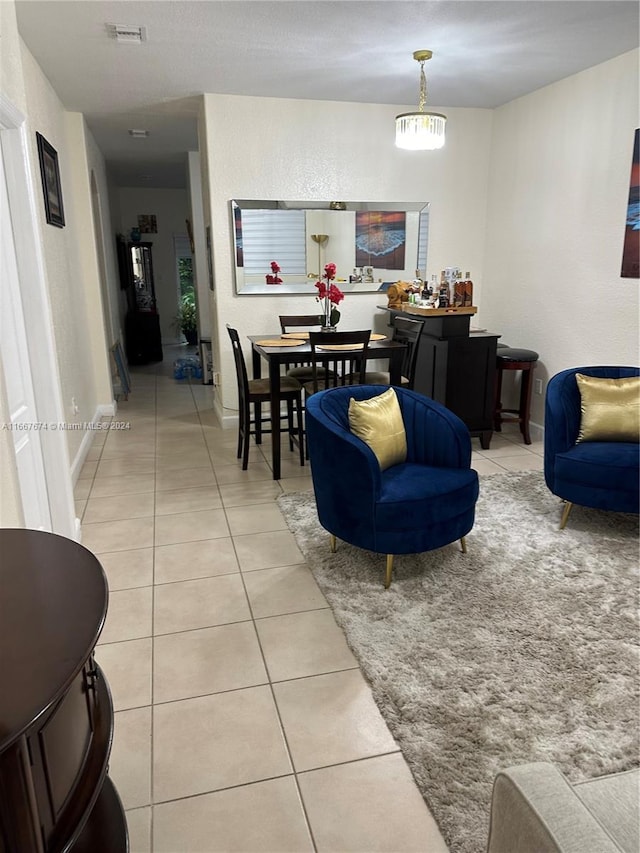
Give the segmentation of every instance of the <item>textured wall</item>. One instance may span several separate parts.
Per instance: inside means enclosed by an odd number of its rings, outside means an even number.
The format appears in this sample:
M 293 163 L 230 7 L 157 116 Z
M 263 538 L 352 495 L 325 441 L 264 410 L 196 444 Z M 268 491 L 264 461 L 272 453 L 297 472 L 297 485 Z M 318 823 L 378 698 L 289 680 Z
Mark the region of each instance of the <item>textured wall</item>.
M 446 148 L 435 152 L 405 152 L 394 147 L 394 117 L 400 108 L 384 105 L 205 95 L 206 168 L 202 178 L 209 181 L 210 209 L 205 195 L 205 222 L 211 216 L 216 284 L 214 322 L 219 338 L 219 365 L 222 372 L 224 414 L 231 414 L 237 405 L 233 364 L 225 323 L 236 326 L 242 336 L 277 331 L 279 313 L 315 313 L 315 287 L 310 283 L 308 296 L 235 296 L 234 288 L 229 200 L 235 198 L 355 200 L 431 202 L 428 275 L 448 265 L 457 265 L 471 271 L 481 299 L 489 151 L 492 118 L 489 110 L 443 109 L 449 118 Z M 344 328 L 383 327 L 387 316 L 375 308 L 387 299 L 375 294 L 350 294 L 341 305 Z
M 46 223 L 43 202 L 37 205 L 58 360 L 65 420 L 69 423 L 91 421 L 101 400 L 97 391 L 93 347 L 105 346 L 103 340 L 91 340 L 88 323 L 86 289 L 97 286 L 94 277 L 84 278 L 87 271 L 79 254 L 80 240 L 84 230 L 78 228 L 76 200 L 73 195 L 74 189 L 81 191 L 74 172 L 77 165 L 74 154 L 85 160 L 81 142 L 74 133 L 69 134 L 64 108 L 52 87 L 29 51 L 23 44 L 22 57 L 31 143 L 31 154 L 34 171 L 32 177 L 36 193 L 41 195 L 41 188 L 35 131 L 42 133 L 58 153 L 66 226 L 58 228 Z M 75 459 L 85 434 L 80 430 L 66 431 L 70 459 Z M 78 413 L 73 412 L 72 399 L 77 403 Z
M 633 51 L 515 101 L 495 111 L 488 209 L 487 243 L 482 296 L 482 322 L 501 332 L 506 343 L 536 350 L 542 358 L 535 375 L 545 383 L 550 376 L 567 367 L 591 364 L 638 364 L 638 318 L 640 285 L 637 279 L 621 279 L 620 274 L 634 131 L 640 123 L 638 100 L 638 51 Z M 532 421 L 542 425 L 544 395 L 534 395 Z

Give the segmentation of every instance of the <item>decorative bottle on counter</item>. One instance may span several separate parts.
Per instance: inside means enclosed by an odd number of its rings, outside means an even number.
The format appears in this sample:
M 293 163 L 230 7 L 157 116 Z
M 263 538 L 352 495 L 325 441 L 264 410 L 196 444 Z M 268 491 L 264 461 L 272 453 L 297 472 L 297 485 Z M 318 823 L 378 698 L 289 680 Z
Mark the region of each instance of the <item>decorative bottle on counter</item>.
M 470 273 L 468 270 L 465 274 L 464 288 L 463 293 L 463 306 L 473 306 L 473 283 L 470 278 Z

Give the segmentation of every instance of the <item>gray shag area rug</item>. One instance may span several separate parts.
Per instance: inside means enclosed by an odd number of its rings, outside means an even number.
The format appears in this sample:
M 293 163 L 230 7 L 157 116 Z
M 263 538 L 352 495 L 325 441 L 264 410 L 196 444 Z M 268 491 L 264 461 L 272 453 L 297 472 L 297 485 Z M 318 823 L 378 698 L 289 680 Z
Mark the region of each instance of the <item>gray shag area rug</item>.
M 330 554 L 328 534 L 319 526 L 313 492 L 286 494 L 277 500 L 371 687 L 375 699 L 453 853 L 478 853 L 486 848 L 493 778 L 498 770 L 518 763 L 553 761 L 572 782 L 637 766 L 640 758 L 638 638 L 638 517 L 573 507 L 566 530 L 558 531 L 562 503 L 547 490 L 540 472 L 520 472 L 482 477 L 475 526 L 467 536 L 468 554 L 462 554 L 456 543 L 434 552 L 396 557 L 392 587 L 383 589 L 385 558 L 339 542 L 337 554 Z

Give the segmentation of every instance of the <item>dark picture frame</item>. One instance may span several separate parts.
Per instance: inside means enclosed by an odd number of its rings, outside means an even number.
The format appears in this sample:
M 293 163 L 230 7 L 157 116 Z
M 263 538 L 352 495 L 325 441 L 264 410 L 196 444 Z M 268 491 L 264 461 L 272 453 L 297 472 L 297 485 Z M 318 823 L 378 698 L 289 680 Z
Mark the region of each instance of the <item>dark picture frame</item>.
M 44 196 L 46 219 L 47 223 L 61 228 L 65 226 L 63 203 L 57 151 L 53 147 L 40 133 L 36 132 L 40 169 Z
M 621 271 L 621 278 L 640 278 L 640 129 L 635 130 L 631 168 L 630 185 L 626 218 Z
M 209 224 L 206 228 L 206 245 L 208 269 L 209 287 L 210 291 L 214 291 L 215 287 L 215 284 L 213 268 L 213 257 L 212 242 L 211 227 Z

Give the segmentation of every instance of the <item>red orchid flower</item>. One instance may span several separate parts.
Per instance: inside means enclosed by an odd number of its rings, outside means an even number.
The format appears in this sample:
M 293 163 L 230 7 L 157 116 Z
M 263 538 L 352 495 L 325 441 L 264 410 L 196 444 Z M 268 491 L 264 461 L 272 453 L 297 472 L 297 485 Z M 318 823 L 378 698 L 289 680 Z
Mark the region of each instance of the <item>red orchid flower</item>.
M 328 294 L 330 302 L 336 305 L 340 303 L 344 298 L 344 293 L 335 285 L 332 282 L 329 287 Z
M 326 285 L 324 281 L 320 280 L 316 282 L 315 281 L 315 285 L 318 290 L 317 299 L 324 299 L 328 294 L 328 290 Z
M 335 278 L 336 272 L 336 263 L 327 263 L 324 268 L 324 277 L 329 281 Z
M 280 272 L 281 268 L 277 262 L 276 261 L 272 261 L 270 265 L 272 273 L 275 275 Z

